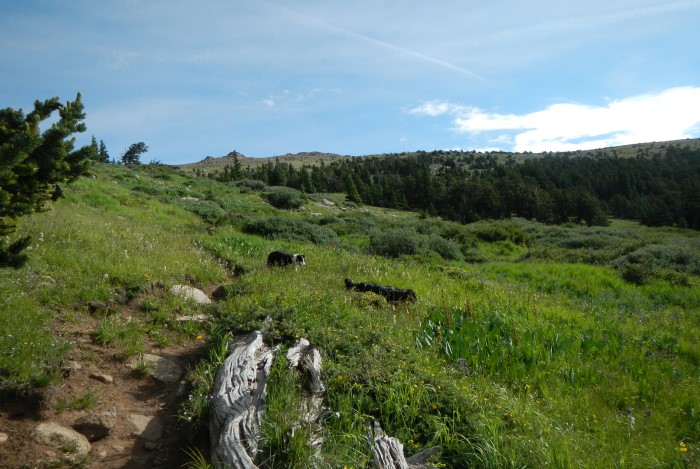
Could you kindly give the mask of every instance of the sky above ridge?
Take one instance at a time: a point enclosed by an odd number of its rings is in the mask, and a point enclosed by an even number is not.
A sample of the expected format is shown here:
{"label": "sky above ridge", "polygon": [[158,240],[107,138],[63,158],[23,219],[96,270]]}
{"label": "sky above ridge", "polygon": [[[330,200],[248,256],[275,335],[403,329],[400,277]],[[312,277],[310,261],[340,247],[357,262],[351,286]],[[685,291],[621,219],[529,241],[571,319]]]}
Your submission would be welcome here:
{"label": "sky above ridge", "polygon": [[247,156],[264,157],[307,151],[357,155],[440,149],[527,151],[555,151],[598,148],[633,143],[700,137],[700,0],[592,0],[581,2],[554,0],[491,1],[459,0],[297,1],[181,0],[0,0],[0,108],[31,110],[34,100],[59,96],[63,102],[82,92],[88,130],[77,141],[85,145],[92,136],[104,142],[111,156],[117,160],[132,143],[144,141],[150,149],[141,160],[175,164],[195,162],[207,156],[223,156],[234,150]]}

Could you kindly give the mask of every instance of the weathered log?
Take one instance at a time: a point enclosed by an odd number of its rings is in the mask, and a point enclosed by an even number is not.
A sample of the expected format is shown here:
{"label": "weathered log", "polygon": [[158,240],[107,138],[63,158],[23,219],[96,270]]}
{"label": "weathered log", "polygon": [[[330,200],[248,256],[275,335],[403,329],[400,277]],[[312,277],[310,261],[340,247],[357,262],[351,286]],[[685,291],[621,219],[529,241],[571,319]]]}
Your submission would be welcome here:
{"label": "weathered log", "polygon": [[[299,405],[301,420],[299,424],[303,423],[309,426],[310,430],[309,437],[309,445],[313,448],[320,449],[323,442],[323,431],[320,418],[323,411],[322,404],[323,399],[322,394],[326,391],[321,379],[322,368],[320,351],[311,345],[308,340],[301,338],[295,346],[289,349],[286,356],[291,368],[297,368],[302,376],[302,386],[308,394],[303,396]],[[298,428],[298,424],[292,429]]]}
{"label": "weathered log", "polygon": [[369,425],[368,436],[372,450],[371,465],[373,469],[431,469],[437,467],[427,460],[439,451],[441,447],[434,447],[414,455],[409,458],[405,458],[403,451],[403,444],[396,438],[387,436],[376,421]]}
{"label": "weathered log", "polygon": [[255,331],[229,344],[230,354],[219,369],[215,378],[211,408],[210,428],[211,444],[211,461],[215,468],[256,469],[255,458],[257,450],[266,394],[266,385],[275,351],[264,345],[261,331]]}
{"label": "weathered log", "polygon": [[[267,381],[276,351],[264,345],[262,332],[257,331],[238,338],[229,345],[230,354],[219,369],[215,378],[211,408],[210,427],[212,464],[217,468],[246,469],[258,469],[255,463],[265,406]],[[308,394],[302,398],[299,407],[301,420],[297,426],[303,424],[311,426],[309,445],[317,450],[323,442],[321,422],[323,393],[326,389],[321,380],[321,355],[306,339],[302,339],[286,353],[290,367],[299,369],[303,376],[302,383]],[[427,459],[439,451],[439,447],[432,448],[407,458],[403,455],[403,444],[397,439],[386,435],[376,421],[369,425],[368,438],[372,450],[371,467],[375,469],[431,469],[436,467]]]}
{"label": "weathered log", "polygon": [[[229,346],[230,354],[217,372],[214,384],[211,408],[210,433],[212,442],[211,459],[215,467],[239,469],[257,469],[255,462],[265,407],[267,381],[276,350],[264,346],[262,332],[256,331],[250,334],[236,339]],[[321,355],[306,339],[301,339],[295,346],[289,349],[287,356],[290,366],[299,370],[303,377],[302,382],[308,393],[298,404],[302,423],[311,426],[309,446],[319,449],[323,441],[320,417],[322,409],[322,397],[325,387],[321,381]]]}
{"label": "weathered log", "polygon": [[299,368],[302,374],[302,384],[307,391],[314,395],[320,395],[326,390],[321,380],[321,356],[319,352],[316,348],[311,346],[308,340],[302,338],[296,345],[288,350],[287,357],[290,367]]}

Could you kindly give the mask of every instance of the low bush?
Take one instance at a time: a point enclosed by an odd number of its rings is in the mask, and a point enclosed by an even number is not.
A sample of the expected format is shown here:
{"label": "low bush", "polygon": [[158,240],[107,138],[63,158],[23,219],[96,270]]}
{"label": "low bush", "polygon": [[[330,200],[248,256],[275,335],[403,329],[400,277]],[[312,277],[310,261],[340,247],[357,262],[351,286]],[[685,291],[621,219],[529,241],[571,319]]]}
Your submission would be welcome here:
{"label": "low bush", "polygon": [[237,181],[234,185],[242,190],[243,188],[259,192],[264,190],[268,187],[263,181],[251,179],[242,179],[244,180]]}
{"label": "low bush", "polygon": [[384,231],[374,231],[370,236],[370,242],[367,249],[370,254],[375,254],[391,258],[398,258],[407,255],[423,254],[427,249],[427,237],[418,233],[413,230],[407,230],[398,228],[394,228]]}
{"label": "low bush", "polygon": [[304,202],[304,198],[300,191],[292,188],[275,186],[269,188],[267,192],[264,194],[264,198],[273,206],[279,209],[283,209],[287,210],[300,208]]}
{"label": "low bush", "polygon": [[657,244],[650,244],[612,260],[611,265],[619,270],[622,277],[625,281],[639,286],[649,282],[654,277],[679,285],[688,286],[690,282],[688,275],[700,275],[700,256],[685,246],[668,246]]}
{"label": "low bush", "polygon": [[251,219],[244,223],[242,227],[242,231],[249,234],[253,234],[265,237],[271,239],[279,239],[293,241],[307,241],[318,244],[334,243],[338,241],[338,237],[334,231],[327,227],[314,225],[305,221],[293,218],[286,218],[273,216],[271,217]]}
{"label": "low bush", "polygon": [[493,221],[494,222],[482,222],[471,225],[471,232],[479,239],[486,242],[509,241],[519,245],[527,244],[528,238],[522,228],[513,223]]}
{"label": "low bush", "polygon": [[626,282],[637,285],[647,284],[652,275],[651,269],[647,263],[631,263],[625,262],[620,268],[620,272],[621,276]]}
{"label": "low bush", "polygon": [[446,239],[437,235],[433,235],[428,238],[429,249],[437,253],[445,260],[463,260],[464,258],[459,244],[451,239]]}
{"label": "low bush", "polygon": [[365,214],[358,214],[352,213],[339,216],[328,215],[314,220],[315,223],[323,226],[327,226],[335,231],[338,236],[357,235],[366,236],[374,229],[378,227],[376,220],[372,216]]}
{"label": "low bush", "polygon": [[677,272],[696,275],[700,275],[700,256],[689,248],[681,245],[666,245],[652,244],[640,248],[625,255],[619,257],[612,261],[612,265],[617,268],[623,270],[629,265],[647,265],[649,270],[654,270],[665,269]]}
{"label": "low bush", "polygon": [[225,218],[226,212],[215,202],[208,200],[180,200],[179,204],[189,211],[195,214],[205,221],[212,224],[219,224],[221,220]]}

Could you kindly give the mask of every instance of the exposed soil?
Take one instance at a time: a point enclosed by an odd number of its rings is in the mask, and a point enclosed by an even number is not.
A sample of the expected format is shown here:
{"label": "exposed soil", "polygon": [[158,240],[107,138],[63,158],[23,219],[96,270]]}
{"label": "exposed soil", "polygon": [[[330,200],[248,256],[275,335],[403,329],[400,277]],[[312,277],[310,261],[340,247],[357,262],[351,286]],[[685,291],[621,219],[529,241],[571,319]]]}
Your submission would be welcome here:
{"label": "exposed soil", "polygon": [[[99,320],[85,313],[76,320],[57,320],[57,334],[72,343],[71,352],[65,360],[77,362],[81,368],[67,371],[58,385],[29,391],[23,396],[0,394],[0,433],[7,434],[8,440],[0,444],[0,468],[88,467],[112,469],[121,468],[180,467],[191,460],[185,450],[199,449],[206,457],[208,453],[208,433],[206,429],[194,431],[193,427],[177,418],[179,406],[187,398],[191,388],[185,381],[184,373],[179,383],[166,385],[150,377],[144,377],[127,366],[127,361],[117,355],[117,350],[97,345],[91,339]],[[40,422],[53,422],[68,428],[80,417],[92,412],[98,413],[112,410],[116,411],[116,424],[107,437],[92,443],[90,455],[83,461],[73,461],[74,455],[59,448],[44,446],[33,441],[32,433]],[[205,338],[188,340],[184,343],[159,349],[146,346],[151,353],[175,360],[185,369],[203,357],[206,350]],[[97,395],[97,405],[87,410],[72,410],[70,404],[93,389]],[[129,417],[134,415],[144,419],[152,418],[145,432],[140,435]],[[135,313],[139,299],[120,307],[123,318]],[[97,374],[112,376],[113,382],[105,383],[90,375]],[[212,288],[203,290],[210,293]]]}

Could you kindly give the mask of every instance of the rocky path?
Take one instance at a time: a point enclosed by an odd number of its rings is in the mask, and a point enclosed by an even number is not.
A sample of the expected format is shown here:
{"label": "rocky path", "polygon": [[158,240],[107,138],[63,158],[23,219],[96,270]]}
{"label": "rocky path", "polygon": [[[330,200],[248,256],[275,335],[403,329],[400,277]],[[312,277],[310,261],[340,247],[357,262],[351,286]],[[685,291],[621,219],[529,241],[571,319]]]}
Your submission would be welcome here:
{"label": "rocky path", "polygon": [[[194,339],[127,360],[115,357],[110,351],[93,343],[91,336],[98,322],[92,317],[81,318],[78,322],[66,321],[58,325],[64,338],[72,343],[71,352],[64,363],[64,377],[58,385],[31,391],[24,396],[0,395],[0,468],[84,467],[107,468],[180,467],[191,459],[186,452],[198,449],[205,455],[208,451],[208,435],[194,433],[192,427],[177,418],[179,405],[188,398],[190,388],[185,379],[186,369],[206,353],[205,337]],[[146,374],[133,363],[138,359],[148,363]]]}

